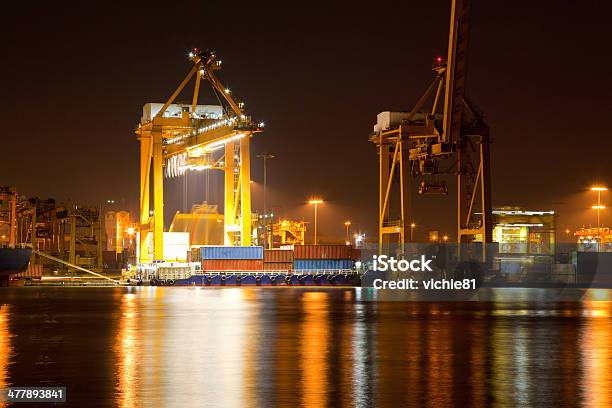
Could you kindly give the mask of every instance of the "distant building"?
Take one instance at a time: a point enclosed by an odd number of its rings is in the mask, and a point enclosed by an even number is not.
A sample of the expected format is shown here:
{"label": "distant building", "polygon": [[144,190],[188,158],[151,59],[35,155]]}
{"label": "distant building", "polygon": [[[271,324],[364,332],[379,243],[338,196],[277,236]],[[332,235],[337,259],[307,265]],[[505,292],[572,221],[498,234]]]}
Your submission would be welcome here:
{"label": "distant building", "polygon": [[493,209],[493,241],[498,243],[498,252],[495,258],[496,269],[500,270],[500,277],[508,281],[544,280],[549,278],[555,255],[555,240],[556,216],[554,211],[527,210],[521,207],[499,207]]}
{"label": "distant building", "polygon": [[112,251],[118,254],[122,253],[125,246],[124,239],[128,234],[128,230],[130,227],[130,214],[126,211],[109,211],[105,213],[106,251]]}
{"label": "distant building", "polygon": [[554,255],[555,247],[556,216],[554,211],[541,211],[527,210],[521,207],[502,207],[493,209],[493,221],[494,225],[493,234],[493,241],[499,243],[499,253],[514,254],[531,254]]}
{"label": "distant building", "polygon": [[577,242],[579,245],[579,250],[587,252],[593,251],[608,252],[612,252],[612,230],[608,227],[592,227],[586,228],[584,227],[574,232],[574,236],[577,238]]}

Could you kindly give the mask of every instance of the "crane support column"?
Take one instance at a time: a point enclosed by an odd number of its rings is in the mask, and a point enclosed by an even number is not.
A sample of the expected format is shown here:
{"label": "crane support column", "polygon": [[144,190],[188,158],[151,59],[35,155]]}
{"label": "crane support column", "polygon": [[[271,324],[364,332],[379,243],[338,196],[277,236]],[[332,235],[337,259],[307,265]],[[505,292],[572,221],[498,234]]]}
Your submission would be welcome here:
{"label": "crane support column", "polygon": [[140,257],[139,262],[148,262],[152,260],[146,245],[147,234],[150,230],[150,176],[151,168],[152,146],[152,138],[150,132],[143,132],[139,135],[140,145],[140,227],[139,240],[138,244]]}
{"label": "crane support column", "polygon": [[235,211],[234,206],[235,185],[234,180],[235,158],[234,160],[235,144],[233,141],[225,143],[225,149],[224,164],[225,168],[224,175],[225,192],[224,207],[224,221],[225,225],[224,230],[224,245],[234,245],[235,220],[234,215]]}
{"label": "crane support column", "polygon": [[17,217],[16,219],[17,192],[14,188],[9,191],[10,197],[10,219],[9,244],[11,245],[15,245],[16,241]]}
{"label": "crane support column", "polygon": [[404,254],[406,241],[410,236],[410,215],[409,217],[411,193],[410,195],[411,166],[409,154],[409,143],[406,141],[401,143],[400,150],[400,219],[400,227],[401,231],[400,242],[401,247],[400,250],[402,254]]}
{"label": "crane support column", "polygon": [[162,136],[161,132],[153,132],[153,184],[154,206],[154,260],[163,260],[163,242],[164,220],[164,215],[163,206],[164,202],[163,187],[163,167]]}
{"label": "crane support column", "polygon": [[[410,168],[409,146],[408,142],[404,143],[401,139],[401,129],[385,135],[383,131],[378,137],[379,163],[379,253],[385,253],[384,245],[391,244],[391,235],[397,235],[397,255],[403,255],[406,235],[406,230],[410,224],[405,222],[408,211],[408,199],[411,173]],[[392,186],[396,181],[399,185],[399,213],[394,208],[392,220],[391,211]]]}
{"label": "crane support column", "polygon": [[381,141],[378,147],[379,153],[379,230],[379,253],[382,254],[384,244],[385,236],[383,232],[383,225],[388,216],[388,208],[384,208],[385,204],[386,188],[389,182],[389,145],[385,144]]}
{"label": "crane support column", "polygon": [[[481,190],[482,214],[483,238],[483,244],[492,243],[493,241],[492,229],[493,231],[492,207],[491,178],[490,159],[490,144],[488,134],[482,137],[480,145],[481,176]],[[483,251],[483,257],[485,254]]]}
{"label": "crane support column", "polygon": [[149,207],[150,209],[149,200],[149,179],[150,171],[151,149],[151,137],[149,134],[145,135],[144,134],[140,136],[140,224],[147,224],[149,221]]}
{"label": "crane support column", "polygon": [[250,177],[250,139],[247,135],[240,140],[240,190],[241,230],[241,245],[246,246],[250,246],[252,233],[251,212]]}

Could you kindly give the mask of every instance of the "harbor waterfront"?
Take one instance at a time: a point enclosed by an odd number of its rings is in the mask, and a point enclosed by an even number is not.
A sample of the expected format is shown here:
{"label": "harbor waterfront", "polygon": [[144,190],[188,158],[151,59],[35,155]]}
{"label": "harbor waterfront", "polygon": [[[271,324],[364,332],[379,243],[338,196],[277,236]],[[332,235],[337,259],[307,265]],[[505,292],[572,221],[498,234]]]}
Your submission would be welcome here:
{"label": "harbor waterfront", "polygon": [[293,8],[270,2],[7,2],[3,8],[4,64],[0,65],[2,144],[0,159],[0,407],[169,408],[405,408],[612,407],[612,146],[608,110],[612,77],[592,73],[611,64],[612,2],[493,2],[465,0],[428,1],[325,3]]}
{"label": "harbor waterfront", "polygon": [[154,287],[76,288],[29,287],[0,290],[0,389],[18,386],[66,386],[67,406],[107,407],[278,406],[374,406],[385,407],[410,406],[610,406],[612,400],[612,290],[551,289],[479,289],[476,302],[420,302],[403,291],[379,291],[369,288],[234,288]]}

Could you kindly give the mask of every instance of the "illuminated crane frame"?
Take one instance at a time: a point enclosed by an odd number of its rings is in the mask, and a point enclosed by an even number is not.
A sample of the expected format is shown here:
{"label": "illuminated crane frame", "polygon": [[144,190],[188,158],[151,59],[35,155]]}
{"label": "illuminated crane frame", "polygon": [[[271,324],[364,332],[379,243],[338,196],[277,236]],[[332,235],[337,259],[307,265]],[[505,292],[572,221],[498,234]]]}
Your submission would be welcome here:
{"label": "illuminated crane frame", "polygon": [[[379,250],[382,254],[385,242],[390,242],[391,235],[398,235],[398,243],[403,254],[406,237],[410,235],[410,222],[406,221],[411,178],[412,174],[428,174],[422,170],[428,161],[435,167],[433,174],[437,173],[437,163],[456,154],[455,171],[457,178],[457,243],[472,242],[478,234],[482,240],[482,258],[486,259],[486,244],[492,242],[492,219],[489,128],[484,122],[481,115],[464,96],[468,30],[469,0],[452,0],[448,55],[446,63],[439,57],[433,69],[436,75],[432,83],[398,128],[380,131],[369,139],[377,145],[379,159]],[[399,177],[400,219],[391,219],[389,210],[391,189],[396,177]],[[441,134],[435,125],[436,114],[443,87],[444,97],[443,127]],[[434,95],[431,109],[426,113],[423,124],[410,123]]]}
{"label": "illuminated crane frame", "polygon": [[[221,61],[217,60],[214,52],[195,49],[188,54],[193,67],[160,110],[149,122],[141,123],[136,131],[140,144],[140,263],[163,260],[164,205],[163,194],[163,173],[164,159],[196,147],[201,148],[212,146],[224,148],[224,157],[209,168],[224,169],[224,224],[224,245],[235,245],[238,232],[240,236],[240,245],[251,245],[252,228],[251,222],[250,169],[250,138],[254,133],[262,131],[263,124],[253,125],[249,117],[244,115],[243,104],[236,102],[213,72],[221,68]],[[221,104],[224,100],[230,107],[227,111],[224,106],[225,120],[196,119],[195,114],[200,87],[202,80],[207,81]],[[195,83],[190,112],[183,112],[181,117],[163,117],[164,113],[195,75]],[[153,260],[149,256],[148,251],[143,247],[147,234],[153,230]],[[150,208],[150,179],[151,167],[153,167],[153,212],[151,217]],[[239,150],[239,164],[235,159],[236,150]]]}

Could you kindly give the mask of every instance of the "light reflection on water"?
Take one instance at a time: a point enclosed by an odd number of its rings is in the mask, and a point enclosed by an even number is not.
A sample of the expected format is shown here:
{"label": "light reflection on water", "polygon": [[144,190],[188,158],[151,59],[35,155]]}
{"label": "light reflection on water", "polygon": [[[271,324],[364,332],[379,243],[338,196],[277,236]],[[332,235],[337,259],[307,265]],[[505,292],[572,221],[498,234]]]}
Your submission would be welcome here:
{"label": "light reflection on water", "polygon": [[138,320],[139,316],[136,301],[136,295],[132,293],[121,296],[120,307],[121,316],[118,323],[119,327],[113,352],[116,354],[116,361],[117,385],[116,390],[118,406],[122,408],[136,407],[139,406],[136,393],[138,389],[138,362],[141,358],[140,353],[141,347],[138,336]]}
{"label": "light reflection on water", "polygon": [[[9,386],[9,375],[8,371],[9,359],[12,353],[11,347],[11,343],[8,318],[9,319],[9,304],[0,304],[0,390],[4,389]],[[0,396],[0,407],[5,407],[6,405]]]}
{"label": "light reflection on water", "polygon": [[303,406],[312,407],[327,406],[326,393],[328,373],[328,340],[329,336],[328,327],[329,323],[328,316],[327,292],[305,292],[302,298],[304,314],[303,323],[301,328],[300,343],[301,356],[296,363],[300,366],[302,377],[300,388]]}
{"label": "light reflection on water", "polygon": [[512,302],[507,293],[493,293],[493,302],[431,302],[367,301],[373,297],[360,289],[137,288],[17,288],[0,291],[0,388],[12,385],[68,385],[68,406],[167,407],[213,406],[242,407],[295,406],[313,407],[326,406],[436,407],[461,406],[612,406],[612,292],[588,292],[581,302],[550,299],[540,290],[534,294],[518,291]]}

